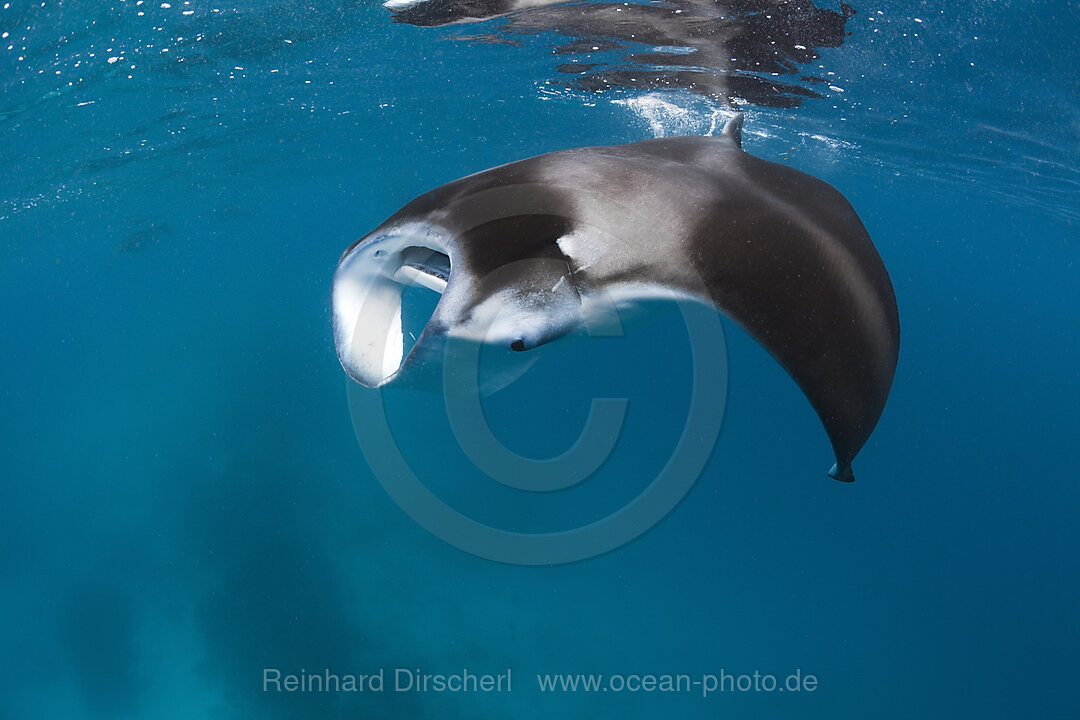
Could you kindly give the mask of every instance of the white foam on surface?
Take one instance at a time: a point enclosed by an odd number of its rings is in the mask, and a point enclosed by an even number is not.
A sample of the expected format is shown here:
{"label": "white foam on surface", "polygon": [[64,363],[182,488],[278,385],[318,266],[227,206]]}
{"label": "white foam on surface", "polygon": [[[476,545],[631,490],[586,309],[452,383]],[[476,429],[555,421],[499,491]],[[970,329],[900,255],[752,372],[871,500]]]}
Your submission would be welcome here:
{"label": "white foam on surface", "polygon": [[727,119],[734,116],[734,112],[723,112],[716,101],[686,93],[666,93],[654,92],[639,97],[613,100],[614,104],[624,106],[647,123],[652,134],[657,138],[684,135],[713,135],[722,130]]}
{"label": "white foam on surface", "polygon": [[383,7],[392,11],[396,11],[417,5],[419,5],[427,0],[387,0],[383,3]]}

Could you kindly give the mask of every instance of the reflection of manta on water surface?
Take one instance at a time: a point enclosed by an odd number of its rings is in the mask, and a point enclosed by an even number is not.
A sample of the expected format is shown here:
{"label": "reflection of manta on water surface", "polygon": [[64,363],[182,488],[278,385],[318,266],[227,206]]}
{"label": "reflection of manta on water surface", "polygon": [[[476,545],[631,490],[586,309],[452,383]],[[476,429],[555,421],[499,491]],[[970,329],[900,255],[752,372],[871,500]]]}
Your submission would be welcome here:
{"label": "reflection of manta on water surface", "polygon": [[[417,197],[342,255],[334,280],[333,311],[337,352],[349,376],[366,386],[407,385],[442,359],[448,340],[458,339],[504,350],[525,360],[532,350],[587,326],[613,303],[620,313],[632,313],[659,296],[691,298],[709,304],[735,320],[776,357],[811,401],[832,442],[837,464],[829,474],[841,480],[853,480],[850,464],[871,433],[884,407],[897,361],[899,322],[891,281],[865,229],[847,200],[831,186],[799,171],[753,157],[741,149],[741,115],[727,123],[721,136],[666,138],[619,146],[580,148],[538,156],[471,175]],[[402,293],[408,287],[424,287],[441,295],[432,315],[411,348],[402,331]]]}
{"label": "reflection of manta on water surface", "polygon": [[[423,26],[455,25],[504,18],[493,34],[465,36],[476,42],[514,42],[516,38],[548,32],[565,39],[554,47],[560,79],[550,82],[583,91],[596,92],[619,88],[643,91],[681,89],[728,103],[794,107],[809,97],[821,97],[810,85],[826,83],[824,78],[800,73],[799,66],[818,59],[818,47],[839,47],[844,41],[846,20],[856,11],[843,2],[839,11],[818,8],[812,3],[781,0],[664,0],[660,2],[569,2],[554,0],[391,0],[385,3],[397,22]],[[622,56],[613,64],[607,51],[618,51]]]}

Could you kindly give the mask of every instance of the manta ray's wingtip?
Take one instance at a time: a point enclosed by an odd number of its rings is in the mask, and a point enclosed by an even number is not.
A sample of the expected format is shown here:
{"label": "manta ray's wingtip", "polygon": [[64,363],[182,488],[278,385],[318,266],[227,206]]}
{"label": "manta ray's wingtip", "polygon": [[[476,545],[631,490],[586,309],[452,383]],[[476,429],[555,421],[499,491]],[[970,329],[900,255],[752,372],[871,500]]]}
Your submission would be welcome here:
{"label": "manta ray's wingtip", "polygon": [[829,477],[842,482],[849,483],[854,482],[855,477],[850,463],[846,463],[842,466],[838,463],[832,466],[828,473]]}

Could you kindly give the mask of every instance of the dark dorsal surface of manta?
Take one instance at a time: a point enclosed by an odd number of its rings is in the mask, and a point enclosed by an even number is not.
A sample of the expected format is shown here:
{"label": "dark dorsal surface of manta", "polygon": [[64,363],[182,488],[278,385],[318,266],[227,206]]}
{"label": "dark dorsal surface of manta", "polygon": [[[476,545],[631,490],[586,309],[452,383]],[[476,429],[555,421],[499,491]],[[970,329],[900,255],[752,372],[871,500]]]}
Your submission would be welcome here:
{"label": "dark dorsal surface of manta", "polygon": [[[451,182],[416,198],[344,252],[335,275],[333,297],[335,340],[340,361],[350,376],[367,387],[406,383],[425,366],[438,363],[447,338],[460,338],[512,350],[516,357],[583,327],[604,300],[623,311],[657,296],[690,297],[711,305],[736,322],[772,354],[807,396],[829,436],[837,463],[829,475],[852,481],[851,463],[875,427],[890,390],[899,350],[899,320],[894,292],[886,269],[859,217],[843,195],[828,184],[798,170],[754,157],[741,149],[741,115],[729,121],[720,136],[663,138],[624,145],[563,150],[500,166]],[[416,284],[442,293],[435,310],[413,347],[408,350],[401,329],[402,288]]]}

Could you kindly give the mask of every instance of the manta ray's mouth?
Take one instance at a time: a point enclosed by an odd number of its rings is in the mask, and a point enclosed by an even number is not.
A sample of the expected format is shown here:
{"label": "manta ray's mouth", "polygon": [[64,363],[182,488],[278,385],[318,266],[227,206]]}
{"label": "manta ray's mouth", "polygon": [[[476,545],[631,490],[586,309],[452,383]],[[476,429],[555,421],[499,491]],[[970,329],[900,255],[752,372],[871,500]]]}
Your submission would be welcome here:
{"label": "manta ray's mouth", "polygon": [[427,234],[418,237],[409,232],[362,241],[346,254],[339,264],[333,292],[333,314],[337,349],[342,364],[351,377],[367,387],[378,387],[386,383],[398,372],[424,332],[450,279],[451,261],[443,246]]}
{"label": "manta ray's mouth", "polygon": [[446,254],[430,248],[421,246],[411,246],[404,249],[401,253],[402,266],[394,273],[394,280],[405,286],[420,286],[441,294],[445,291],[450,272],[450,259]]}

